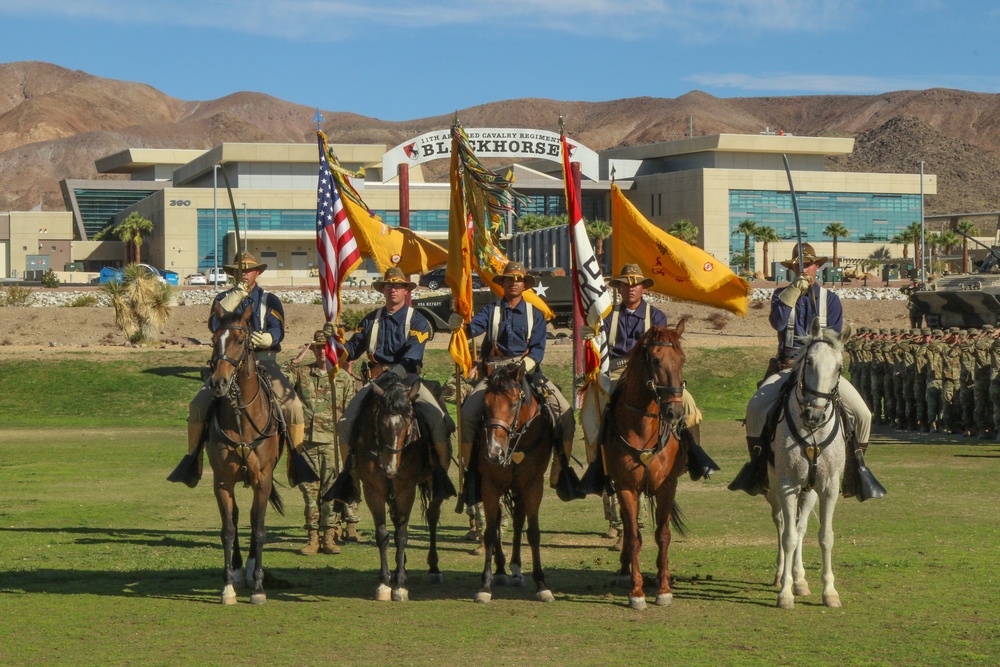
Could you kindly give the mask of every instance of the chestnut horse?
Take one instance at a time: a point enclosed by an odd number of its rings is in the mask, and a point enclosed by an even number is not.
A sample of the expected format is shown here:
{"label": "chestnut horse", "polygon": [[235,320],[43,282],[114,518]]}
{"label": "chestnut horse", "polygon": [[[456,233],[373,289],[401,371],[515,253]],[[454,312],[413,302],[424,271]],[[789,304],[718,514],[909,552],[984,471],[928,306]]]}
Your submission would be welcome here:
{"label": "chestnut horse", "polygon": [[239,512],[235,501],[234,488],[239,481],[253,489],[250,548],[244,576],[247,586],[252,587],[250,602],[258,605],[267,601],[263,587],[262,549],[266,539],[265,517],[268,500],[283,515],[282,502],[273,481],[273,473],[282,452],[284,437],[279,409],[272,400],[270,382],[260,376],[250,340],[252,308],[247,308],[241,315],[226,313],[216,303],[213,310],[220,324],[213,336],[212,372],[208,384],[215,398],[207,435],[208,458],[214,474],[213,486],[222,521],[221,537],[225,556],[221,602],[228,605],[236,604],[234,571],[243,565],[237,533]]}
{"label": "chestnut horse", "polygon": [[[412,403],[420,388],[418,382],[408,388],[405,382],[392,372],[385,372],[371,383],[368,395],[364,397],[352,436],[351,450],[363,488],[363,494],[373,520],[380,557],[380,582],[374,598],[381,601],[408,601],[407,579],[405,566],[410,516],[419,487],[425,503],[430,540],[427,562],[429,566],[428,582],[440,583],[444,580],[438,566],[437,530],[443,498],[432,498],[433,450],[428,428],[418,422]],[[387,504],[394,529],[396,570],[390,574],[388,554],[389,536],[386,519]]]}
{"label": "chestnut horse", "polygon": [[[476,479],[480,487],[486,523],[484,535],[485,561],[481,587],[475,596],[475,602],[489,602],[492,598],[492,583],[506,584],[505,556],[500,543],[501,501],[505,496],[512,507],[513,527],[513,545],[510,563],[511,576],[509,582],[518,586],[525,585],[521,567],[521,538],[526,517],[528,522],[527,535],[532,554],[532,575],[536,585],[536,598],[544,603],[555,600],[545,581],[540,559],[540,536],[538,513],[544,489],[545,473],[552,456],[554,425],[529,387],[523,363],[511,363],[493,372],[488,379],[484,395],[483,428],[477,440],[472,458]],[[496,576],[491,567],[491,559],[496,559]]]}
{"label": "chestnut horse", "polygon": [[664,607],[673,602],[668,561],[668,551],[671,539],[671,524],[684,533],[675,502],[678,478],[686,471],[687,448],[682,446],[679,431],[683,422],[682,393],[682,368],[685,357],[680,344],[687,318],[682,318],[674,329],[664,326],[650,328],[631,350],[627,366],[611,399],[602,433],[601,445],[607,474],[617,494],[623,525],[623,545],[618,581],[630,585],[629,606],[634,609],[644,609],[646,605],[639,559],[642,538],[637,525],[641,493],[650,496],[655,507],[655,537],[659,548],[657,564],[659,584],[655,603]]}

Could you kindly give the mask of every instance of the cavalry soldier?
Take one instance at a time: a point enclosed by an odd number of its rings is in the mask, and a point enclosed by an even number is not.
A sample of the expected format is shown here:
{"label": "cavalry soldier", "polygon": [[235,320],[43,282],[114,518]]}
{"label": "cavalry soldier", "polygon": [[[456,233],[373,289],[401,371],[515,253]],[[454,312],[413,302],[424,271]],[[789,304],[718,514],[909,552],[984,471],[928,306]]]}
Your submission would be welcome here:
{"label": "cavalry soldier", "polygon": [[[578,481],[569,464],[572,453],[575,423],[572,409],[556,385],[543,375],[540,368],[546,345],[546,322],[543,314],[522,297],[524,290],[534,287],[535,279],[519,261],[509,261],[501,274],[494,276],[493,281],[504,289],[503,297],[493,304],[484,306],[467,325],[466,332],[470,339],[485,334],[480,350],[480,381],[462,404],[462,431],[460,439],[461,456],[465,466],[469,466],[473,441],[481,423],[484,406],[483,402],[487,376],[492,369],[508,363],[523,363],[533,390],[546,406],[555,424],[560,441],[552,443],[557,453],[553,460],[550,476],[550,484],[564,501],[578,497],[575,490]],[[450,329],[457,330],[463,326],[462,318],[454,313],[449,320]]]}
{"label": "cavalry soldier", "polygon": [[[801,256],[802,271],[789,286],[774,291],[769,321],[778,333],[778,364],[784,366],[783,370],[766,378],[748,403],[745,424],[751,460],[728,488],[735,490],[743,490],[754,496],[768,487],[767,462],[770,455],[770,434],[765,433],[769,416],[776,407],[783,387],[791,372],[790,364],[798,342],[809,333],[813,320],[818,318],[820,326],[841,333],[843,325],[842,308],[839,297],[835,293],[820,286],[816,280],[816,272],[828,258],[817,257],[810,243],[802,243],[796,246],[791,260],[782,263],[786,268],[798,271],[797,257]],[[848,453],[842,490],[845,496],[856,495],[861,501],[867,497],[862,482],[865,473],[863,455],[868,445],[872,414],[857,391],[846,378],[841,377],[837,389],[844,409],[853,426],[853,439],[848,444]]]}
{"label": "cavalry soldier", "polygon": [[[433,489],[434,496],[455,496],[454,488],[447,475],[451,454],[450,437],[454,429],[454,423],[427,386],[419,380],[423,359],[425,345],[431,334],[431,327],[426,318],[406,303],[407,297],[416,284],[408,280],[398,267],[390,267],[386,271],[383,279],[374,281],[371,288],[383,294],[386,305],[364,316],[351,339],[346,341],[344,358],[354,360],[367,354],[369,376],[372,380],[385,372],[392,372],[409,383],[421,382],[413,405],[415,410],[429,429],[434,448]],[[340,441],[349,443],[364,398],[372,388],[369,382],[355,396],[347,406],[338,424]],[[328,322],[324,327],[324,335],[331,336],[334,332],[333,322]]]}
{"label": "cavalry soldier", "polygon": [[936,329],[931,332],[930,341],[927,346],[926,385],[925,395],[926,399],[926,431],[932,430],[936,432],[944,431],[946,427],[946,405],[944,401],[943,385],[945,376],[946,362],[946,346],[943,341],[944,335],[943,330]]}
{"label": "cavalry soldier", "polygon": [[991,437],[993,429],[991,411],[989,407],[989,391],[991,371],[992,344],[994,340],[994,327],[988,324],[983,326],[981,335],[974,341],[973,352],[975,359],[973,381],[974,421],[978,438],[984,440]]}
{"label": "cavalry soldier", "polygon": [[[216,303],[227,313],[243,314],[248,308],[252,311],[250,340],[258,365],[267,372],[274,399],[280,406],[280,410],[292,448],[298,448],[304,438],[303,409],[292,385],[281,371],[275,360],[285,334],[283,304],[275,294],[264,291],[257,283],[258,276],[267,269],[267,264],[259,263],[250,253],[242,252],[241,257],[242,279],[240,283],[215,297],[208,327],[214,333],[218,330],[219,320],[213,311]],[[202,472],[202,458],[199,447],[206,431],[213,395],[206,381],[189,404],[188,431],[188,454],[170,477],[170,481],[183,481],[193,488],[199,482]],[[237,265],[223,265],[229,275],[236,274]],[[185,468],[190,471],[189,476],[179,472]]]}
{"label": "cavalry soldier", "polygon": [[[325,554],[340,554],[338,543],[342,523],[347,524],[343,537],[350,533],[357,534],[355,525],[358,520],[356,502],[337,511],[332,500],[322,501],[323,486],[332,483],[338,473],[334,440],[336,426],[332,407],[333,395],[324,353],[326,337],[321,329],[314,333],[313,339],[288,366],[290,377],[303,406],[305,431],[303,451],[314,463],[319,480],[300,484],[304,501],[305,527],[308,532],[308,543],[298,551],[303,555],[314,555],[321,551]],[[340,369],[334,379],[338,409],[342,412],[355,393],[355,380],[347,371]],[[342,452],[348,443],[341,440],[340,444]]]}

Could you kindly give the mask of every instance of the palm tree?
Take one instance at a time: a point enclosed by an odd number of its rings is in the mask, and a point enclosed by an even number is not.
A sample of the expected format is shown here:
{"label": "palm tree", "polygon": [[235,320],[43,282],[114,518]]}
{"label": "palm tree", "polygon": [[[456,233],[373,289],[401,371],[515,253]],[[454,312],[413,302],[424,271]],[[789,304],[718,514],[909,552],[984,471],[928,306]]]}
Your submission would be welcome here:
{"label": "palm tree", "polygon": [[147,269],[136,264],[129,264],[124,269],[120,280],[106,283],[103,288],[114,308],[116,324],[130,342],[155,341],[159,330],[170,314],[173,295],[173,288],[152,274]]}
{"label": "palm tree", "polygon": [[[975,222],[968,220],[963,220],[958,222],[955,228],[957,231],[969,236],[974,236],[978,230]],[[968,247],[968,239],[962,236],[962,261],[961,272],[966,273],[970,270],[969,266]]]}
{"label": "palm tree", "polygon": [[913,221],[906,229],[912,233],[912,242],[914,246],[914,251],[915,267],[919,269],[922,268],[923,263],[923,259],[921,251],[921,239],[924,234],[924,231],[920,221]]}
{"label": "palm tree", "polygon": [[584,221],[587,235],[594,243],[594,248],[597,261],[600,267],[604,268],[604,253],[603,242],[612,235],[612,227],[610,223],[602,220],[595,220],[590,222]]}
{"label": "palm tree", "polygon": [[696,245],[699,232],[696,226],[686,219],[680,219],[667,229],[668,233],[690,245]]}
{"label": "palm tree", "polygon": [[568,224],[568,215],[564,214],[560,215],[551,215],[527,214],[517,218],[517,231],[522,232],[531,231],[555,226]]}
{"label": "palm tree", "polygon": [[[944,250],[947,254],[951,254],[952,249],[965,239],[959,237],[953,230],[947,230],[938,235],[937,241],[939,248]],[[963,256],[963,266],[965,261],[967,256]],[[950,263],[948,267],[950,270]]]}
{"label": "palm tree", "polygon": [[744,250],[742,254],[743,264],[745,272],[750,273],[752,255],[750,247],[750,238],[754,235],[757,228],[756,223],[750,218],[742,220],[732,234],[744,234]]}
{"label": "palm tree", "polygon": [[763,270],[766,279],[771,271],[771,266],[769,260],[769,245],[781,241],[780,237],[772,227],[764,226],[757,227],[754,235],[756,240],[762,243],[763,261]]}
{"label": "palm tree", "polygon": [[903,259],[908,259],[908,245],[914,241],[914,233],[909,228],[902,230],[895,236],[891,240],[892,243],[902,245]]}
{"label": "palm tree", "polygon": [[126,263],[131,262],[137,264],[141,262],[140,249],[143,242],[143,236],[151,233],[154,228],[152,221],[133,211],[126,219],[114,227],[111,233],[117,238],[127,244],[127,252]]}
{"label": "palm tree", "polygon": [[835,222],[828,225],[822,232],[823,235],[832,237],[833,241],[833,265],[836,269],[838,265],[838,239],[850,236],[850,230],[840,222]]}

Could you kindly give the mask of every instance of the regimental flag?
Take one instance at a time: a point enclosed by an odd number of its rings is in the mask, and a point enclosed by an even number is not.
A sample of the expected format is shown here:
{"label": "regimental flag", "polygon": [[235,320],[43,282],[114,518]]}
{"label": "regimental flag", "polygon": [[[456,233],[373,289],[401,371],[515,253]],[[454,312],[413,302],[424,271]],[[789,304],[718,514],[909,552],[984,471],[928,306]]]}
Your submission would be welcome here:
{"label": "regimental flag", "polygon": [[336,186],[343,195],[342,202],[360,252],[373,260],[379,273],[384,274],[387,269],[394,266],[399,268],[407,275],[423,273],[442,265],[448,260],[447,251],[439,245],[409,229],[386,225],[365,203],[350,181],[350,177],[363,177],[363,172],[353,173],[342,167],[331,152],[333,178]]}
{"label": "regimental flag", "polygon": [[687,244],[647,221],[625,196],[616,185],[612,185],[612,249],[614,266],[619,267],[629,263],[638,264],[643,270],[643,274],[653,279],[654,283],[650,289],[681,300],[697,302],[722,308],[742,317],[747,315],[750,288],[748,284],[731,271],[726,265],[700,248]]}
{"label": "regimental flag", "polygon": [[[337,324],[341,308],[340,288],[345,276],[355,269],[361,261],[361,254],[355,241],[327,159],[326,138],[323,132],[318,132],[319,158],[319,170],[316,219],[317,243],[320,285],[326,321]],[[325,351],[328,369],[338,369],[338,356],[343,347],[343,339],[340,333],[327,339]]]}
{"label": "regimental flag", "polygon": [[[500,298],[503,294],[503,288],[492,281],[494,277],[501,274],[509,260],[497,244],[497,237],[503,229],[506,215],[513,210],[515,200],[524,200],[523,196],[513,190],[513,175],[500,176],[484,166],[476,156],[463,129],[457,123],[452,129],[453,180],[452,191],[453,202],[456,195],[455,178],[461,181],[462,205],[470,222],[472,266],[484,283]],[[553,318],[555,314],[534,290],[524,290],[522,297],[542,312],[547,321]],[[458,153],[458,164],[454,167],[454,155]],[[456,209],[454,203],[451,210],[453,216]]]}
{"label": "regimental flag", "polygon": [[[450,179],[451,194],[450,199],[448,247],[448,260],[445,276],[445,280],[452,292],[452,310],[462,317],[465,325],[471,320],[473,304],[472,287],[472,253],[468,214],[465,204],[464,190],[460,170],[460,159],[456,144],[455,130],[453,127]],[[467,376],[473,364],[466,333],[464,327],[452,332],[449,347],[451,356]]]}
{"label": "regimental flag", "polygon": [[613,302],[586,231],[582,213],[581,198],[573,177],[570,161],[571,147],[564,133],[561,137],[563,170],[569,226],[574,297],[587,325],[593,330],[595,336],[585,342],[584,380],[579,392],[581,399],[581,421],[588,458],[591,462],[596,455],[601,420],[609,400],[610,381],[609,350],[603,328],[603,320],[612,311]]}

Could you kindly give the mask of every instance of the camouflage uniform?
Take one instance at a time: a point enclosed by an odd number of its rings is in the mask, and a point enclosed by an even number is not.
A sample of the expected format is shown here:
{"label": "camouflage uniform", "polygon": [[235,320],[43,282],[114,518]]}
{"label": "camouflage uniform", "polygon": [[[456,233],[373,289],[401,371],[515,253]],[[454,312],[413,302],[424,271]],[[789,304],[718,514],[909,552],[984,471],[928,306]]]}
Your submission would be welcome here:
{"label": "camouflage uniform", "polygon": [[943,395],[943,384],[945,375],[946,359],[946,347],[943,341],[944,332],[935,329],[932,333],[931,342],[927,344],[926,387],[926,409],[928,430],[943,431],[946,423],[945,414],[945,405]]}
{"label": "camouflage uniform", "polygon": [[975,415],[975,397],[974,393],[976,360],[975,347],[975,341],[981,331],[975,328],[970,330],[968,336],[959,344],[961,365],[961,369],[959,393],[959,420],[964,434],[968,436],[974,435],[976,430]]}
{"label": "camouflage uniform", "polygon": [[989,402],[992,407],[993,427],[994,438],[1000,440],[1000,337],[993,339],[991,345],[991,376],[989,388]]}
{"label": "camouflage uniform", "polygon": [[908,430],[912,428],[911,422],[914,418],[914,407],[912,402],[915,364],[913,353],[913,342],[915,338],[911,333],[904,333],[895,347],[896,351],[894,362],[894,376],[897,408],[896,419],[897,429]]}
{"label": "camouflage uniform", "polygon": [[895,425],[897,416],[896,394],[895,390],[896,382],[895,376],[896,358],[899,329],[891,329],[889,335],[883,343],[883,384],[884,420],[887,425]]}
{"label": "camouflage uniform", "polygon": [[932,419],[928,417],[927,401],[926,397],[927,389],[930,338],[931,330],[926,328],[919,331],[919,336],[913,347],[914,353],[914,379],[912,396],[913,398],[915,427],[919,427],[922,431],[926,432],[930,430],[929,424]]}
{"label": "camouflage uniform", "polygon": [[[289,375],[294,378],[293,383],[303,405],[305,428],[304,453],[309,457],[322,481],[298,485],[305,501],[305,530],[310,531],[325,531],[339,528],[341,523],[358,523],[358,506],[356,502],[336,513],[333,501],[323,502],[321,498],[337,476],[334,436],[336,425],[333,415],[331,389],[328,372],[325,368],[325,359],[308,364],[288,364]],[[342,412],[344,408],[356,393],[355,379],[342,368],[335,378],[338,412]],[[341,455],[346,458],[346,443],[341,443]]]}
{"label": "camouflage uniform", "polygon": [[884,393],[885,361],[884,343],[889,334],[889,329],[881,329],[871,344],[872,362],[870,368],[871,380],[872,410],[874,423],[885,424]]}
{"label": "camouflage uniform", "polygon": [[974,414],[976,433],[982,440],[990,437],[992,430],[992,411],[989,405],[989,393],[993,336],[993,326],[985,325],[980,336],[974,343],[975,366],[974,371]]}
{"label": "camouflage uniform", "polygon": [[942,400],[944,407],[945,422],[948,429],[953,432],[957,432],[961,429],[960,408],[958,397],[960,389],[961,373],[961,352],[959,344],[965,334],[955,326],[949,330],[949,335],[945,341],[945,372],[942,390]]}

